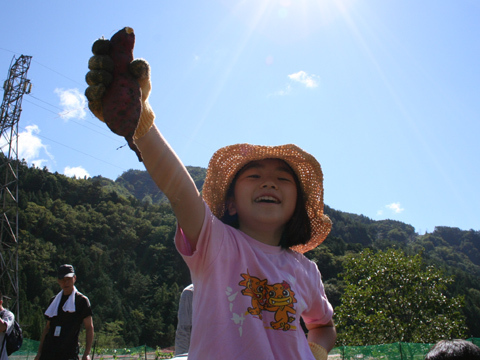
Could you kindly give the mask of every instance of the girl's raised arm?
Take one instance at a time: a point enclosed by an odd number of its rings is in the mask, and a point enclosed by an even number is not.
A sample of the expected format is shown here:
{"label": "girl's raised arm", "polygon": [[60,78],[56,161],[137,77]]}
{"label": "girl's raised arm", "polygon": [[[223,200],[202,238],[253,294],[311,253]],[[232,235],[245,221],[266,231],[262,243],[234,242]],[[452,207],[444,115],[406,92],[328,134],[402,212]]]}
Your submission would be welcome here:
{"label": "girl's raised arm", "polygon": [[184,165],[154,124],[149,131],[142,137],[135,142],[141,152],[144,164],[151,177],[162,192],[166,195],[170,202],[178,222],[191,245],[193,252],[203,223],[205,209],[201,196],[197,189],[193,180]]}
{"label": "girl's raised arm", "polygon": [[202,226],[205,209],[199,193],[191,177],[180,160],[153,123],[156,116],[147,101],[151,90],[150,71],[150,66],[145,59],[134,59],[133,52],[135,37],[132,27],[125,27],[114,34],[110,40],[102,38],[95,41],[92,46],[93,55],[88,62],[89,71],[86,76],[88,86],[85,91],[89,108],[96,117],[105,122],[112,131],[118,135],[125,137],[130,147],[144,163],[147,170],[156,184],[169,200],[179,223],[185,235],[190,242],[193,251],[196,247],[196,243]]}

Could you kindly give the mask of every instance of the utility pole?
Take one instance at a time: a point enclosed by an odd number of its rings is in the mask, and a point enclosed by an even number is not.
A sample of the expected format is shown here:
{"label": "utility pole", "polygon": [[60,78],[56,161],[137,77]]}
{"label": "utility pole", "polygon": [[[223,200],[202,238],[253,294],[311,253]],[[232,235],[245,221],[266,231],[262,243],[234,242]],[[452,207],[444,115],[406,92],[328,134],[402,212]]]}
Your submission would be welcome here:
{"label": "utility pole", "polygon": [[18,269],[18,248],[19,244],[18,233],[18,171],[19,167],[18,150],[18,123],[20,118],[23,95],[30,93],[32,85],[26,77],[32,57],[22,55],[17,58],[13,57],[8,77],[3,86],[4,92],[0,115],[0,146],[2,151],[0,155],[0,261],[0,287],[4,296],[11,299],[9,307],[15,314],[16,319],[19,323],[19,292]]}

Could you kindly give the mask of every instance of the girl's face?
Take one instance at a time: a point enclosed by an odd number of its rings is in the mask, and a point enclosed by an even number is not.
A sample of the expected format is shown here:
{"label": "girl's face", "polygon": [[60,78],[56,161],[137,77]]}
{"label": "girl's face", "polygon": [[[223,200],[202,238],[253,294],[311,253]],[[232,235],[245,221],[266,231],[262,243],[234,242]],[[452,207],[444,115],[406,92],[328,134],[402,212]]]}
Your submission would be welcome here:
{"label": "girl's face", "polygon": [[239,229],[253,237],[260,232],[264,234],[273,234],[280,239],[285,225],[291,218],[295,209],[297,197],[297,188],[295,180],[295,176],[290,168],[284,161],[277,159],[267,159],[259,161],[255,161],[246,165],[237,176],[234,188],[234,197],[230,201],[227,208],[230,215],[238,214]]}

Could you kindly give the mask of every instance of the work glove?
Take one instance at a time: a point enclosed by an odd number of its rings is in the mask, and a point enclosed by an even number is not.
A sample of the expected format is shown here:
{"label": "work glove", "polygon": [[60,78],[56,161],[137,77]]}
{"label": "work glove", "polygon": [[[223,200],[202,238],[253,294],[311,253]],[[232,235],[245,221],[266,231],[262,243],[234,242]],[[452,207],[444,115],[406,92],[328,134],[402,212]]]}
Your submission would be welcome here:
{"label": "work glove", "polygon": [[127,27],[114,34],[110,40],[102,38],[95,41],[92,47],[93,54],[88,63],[89,71],[86,75],[87,88],[85,92],[90,110],[97,118],[106,123],[111,130],[118,135],[125,137],[130,148],[135,151],[140,161],[142,161],[142,155],[133,141],[146,134],[153,124],[155,115],[148,102],[148,98],[151,90],[150,66],[145,59],[133,59],[133,51],[135,39],[133,29]]}
{"label": "work glove", "polygon": [[309,342],[309,345],[312,352],[316,360],[327,360],[328,358],[328,353],[326,349],[320,345],[317,344],[312,342]]}

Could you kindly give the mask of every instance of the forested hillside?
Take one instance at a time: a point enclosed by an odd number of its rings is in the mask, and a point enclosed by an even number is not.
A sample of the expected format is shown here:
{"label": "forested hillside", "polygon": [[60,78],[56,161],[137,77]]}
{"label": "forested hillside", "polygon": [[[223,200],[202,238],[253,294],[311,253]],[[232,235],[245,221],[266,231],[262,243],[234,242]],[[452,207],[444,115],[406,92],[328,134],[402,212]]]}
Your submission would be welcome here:
{"label": "forested hillside", "polygon": [[[136,346],[142,344],[165,347],[173,345],[178,300],[181,291],[190,281],[188,269],[174,248],[175,219],[168,203],[155,186],[146,172],[134,170],[127,171],[115,181],[100,177],[85,179],[72,179],[45,169],[29,168],[22,162],[19,177],[19,222],[20,230],[19,267],[21,321],[27,338],[39,339],[44,324],[43,312],[52,296],[59,291],[55,276],[56,268],[63,263],[73,263],[77,272],[77,288],[90,297],[94,313],[94,323],[98,341],[111,346]],[[317,262],[323,276],[329,298],[334,306],[339,306],[345,286],[340,276],[345,256],[369,248],[375,251],[394,248],[403,250],[407,254],[421,254],[426,264],[435,266],[455,278],[445,295],[465,297],[464,312],[470,336],[480,337],[480,232],[446,227],[436,227],[433,233],[418,236],[411,225],[392,220],[374,221],[364,216],[345,213],[326,206],[325,210],[333,222],[333,228],[325,243],[306,255]],[[190,171],[199,189],[203,184],[206,169],[190,167]]]}

